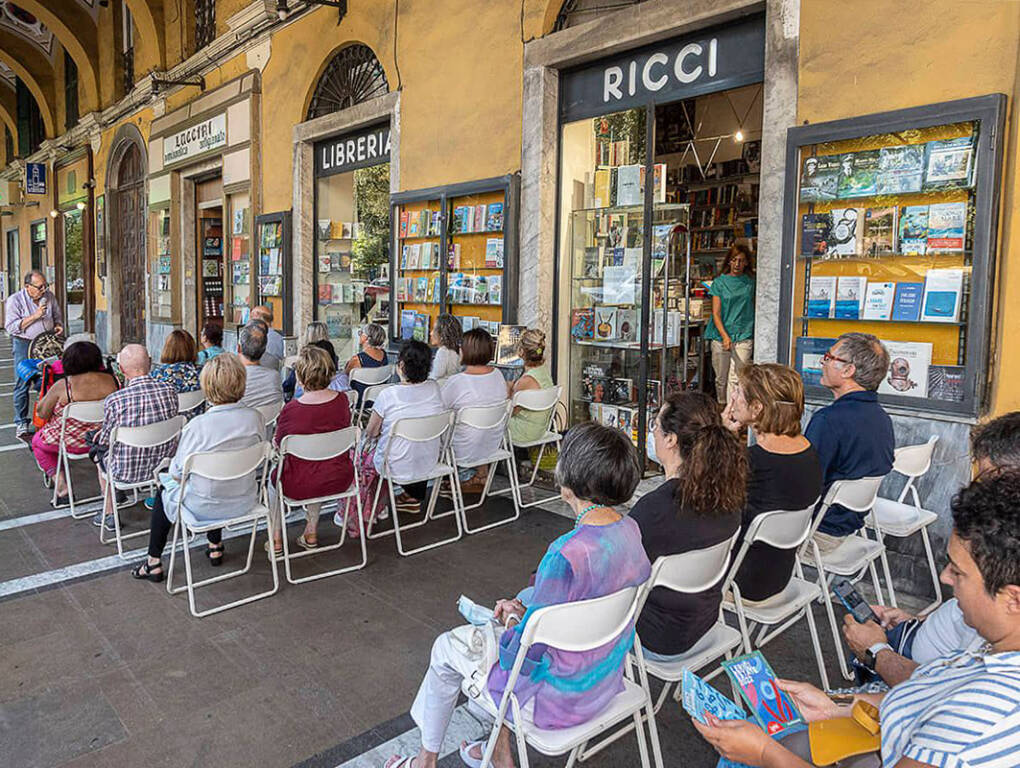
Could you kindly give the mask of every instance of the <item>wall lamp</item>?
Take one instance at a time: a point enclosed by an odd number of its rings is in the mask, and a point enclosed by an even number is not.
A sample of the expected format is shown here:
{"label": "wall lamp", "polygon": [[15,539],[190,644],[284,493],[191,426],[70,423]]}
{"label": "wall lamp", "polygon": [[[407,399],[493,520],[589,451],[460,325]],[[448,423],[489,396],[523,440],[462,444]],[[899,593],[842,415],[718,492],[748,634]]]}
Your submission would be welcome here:
{"label": "wall lamp", "polygon": [[[306,5],[318,5],[338,8],[338,25],[342,22],[348,10],[348,4],[347,0],[304,0]],[[277,0],[276,9],[277,15],[280,21],[284,21],[287,17],[289,12],[288,5],[288,0]]]}

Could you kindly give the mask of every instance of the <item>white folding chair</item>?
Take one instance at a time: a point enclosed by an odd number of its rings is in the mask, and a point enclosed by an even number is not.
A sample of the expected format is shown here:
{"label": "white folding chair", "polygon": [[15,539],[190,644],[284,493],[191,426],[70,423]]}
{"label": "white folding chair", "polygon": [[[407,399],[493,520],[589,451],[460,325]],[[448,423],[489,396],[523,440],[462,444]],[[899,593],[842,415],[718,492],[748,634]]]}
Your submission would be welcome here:
{"label": "white folding chair", "polygon": [[[508,435],[509,450],[513,453],[515,448],[541,448],[535,460],[530,480],[523,484],[517,479],[516,483],[512,483],[510,488],[493,491],[491,495],[500,495],[507,492],[517,492],[519,509],[528,508],[560,499],[559,493],[524,503],[521,497],[521,490],[534,485],[546,446],[555,445],[558,451],[562,437],[554,428],[554,421],[562,387],[556,386],[539,390],[526,390],[515,393],[511,402],[511,413],[518,408],[535,412],[548,412],[548,421],[544,434],[536,440],[524,442],[516,442]],[[513,473],[516,478],[516,465]]]}
{"label": "white folding chair", "polygon": [[[432,549],[459,540],[462,536],[462,503],[456,478],[456,469],[450,450],[454,412],[447,410],[435,415],[400,419],[392,425],[383,459],[383,467],[373,500],[372,510],[377,509],[382,485],[385,479],[388,490],[393,528],[385,531],[373,533],[374,517],[370,520],[367,537],[373,539],[395,534],[398,552],[405,556]],[[453,488],[453,515],[457,532],[454,536],[409,550],[404,550],[402,533],[422,526],[435,518],[434,511],[443,478],[448,478]],[[415,443],[438,441],[437,462],[431,470],[419,477],[394,479],[390,465],[390,454],[396,438]],[[420,482],[432,482],[427,508],[422,519],[410,525],[400,526],[394,489],[394,482],[403,485]]]}
{"label": "white folding chair", "polygon": [[88,453],[69,453],[66,449],[66,435],[67,419],[73,419],[82,423],[95,425],[99,429],[104,419],[104,401],[72,401],[62,409],[57,465],[54,475],[52,506],[57,507],[57,479],[63,470],[66,476],[70,514],[73,519],[80,519],[91,516],[96,511],[75,512],[75,505],[103,499],[102,494],[84,499],[75,500],[70,462],[90,459]]}
{"label": "white folding chair", "polygon": [[394,373],[394,365],[385,365],[373,368],[365,368],[361,367],[350,370],[349,381],[366,385],[366,389],[358,402],[357,422],[360,426],[364,426],[365,412],[365,403],[374,401],[374,397],[370,397],[369,390],[376,394],[382,389],[374,389],[378,385],[388,384]]}
{"label": "white folding chair", "polygon": [[[735,578],[751,546],[759,542],[782,550],[796,550],[798,555],[803,552],[821,519],[820,513],[812,522],[812,514],[818,504],[815,503],[801,510],[780,510],[763,513],[755,517],[748,528],[742,544],[730,567],[730,572],[723,586],[723,609],[736,614],[745,653],[749,653],[774,639],[804,617],[807,621],[823,688],[828,689],[829,683],[811,604],[824,594],[820,586],[805,579],[799,559],[795,559],[790,581],[780,593],[761,601],[745,601]],[[759,625],[762,629],[752,643],[751,634]]]}
{"label": "white folding chair", "polygon": [[289,355],[284,358],[281,367],[281,379],[285,381],[296,366],[296,363],[299,358],[299,355]]}
{"label": "white folding chair", "polygon": [[279,415],[282,410],[284,404],[282,400],[266,404],[255,406],[255,410],[259,411],[262,414],[267,430],[269,430],[273,428]]}
{"label": "white folding chair", "polygon": [[[271,527],[269,510],[265,505],[265,472],[272,445],[264,441],[247,448],[229,451],[195,453],[185,457],[177,506],[177,519],[174,525],[166,587],[169,594],[177,594],[186,590],[188,594],[190,610],[194,617],[203,617],[270,596],[278,591],[279,585],[277,564],[275,558],[269,558],[273,580],[272,589],[199,612],[196,607],[195,592],[199,588],[239,576],[248,572],[252,566],[256,537],[260,521]],[[214,522],[200,522],[193,519],[183,503],[192,476],[199,476],[212,481],[221,482],[241,478],[261,471],[263,480],[259,485],[259,499],[255,506]],[[188,543],[190,537],[213,530],[249,523],[251,533],[245,567],[199,581],[194,580]],[[178,537],[182,540],[183,558],[185,563],[186,586],[173,588],[173,575]]]}
{"label": "white folding chair", "polygon": [[[927,528],[939,518],[936,513],[924,509],[920,503],[915,481],[926,473],[930,468],[934,451],[939,437],[933,434],[926,443],[898,448],[895,452],[893,471],[905,476],[908,480],[896,500],[878,497],[868,519],[868,525],[874,529],[876,520],[883,537],[906,538],[919,532],[922,538],[936,599],[921,611],[919,615],[925,615],[939,607],[943,601],[938,569],[935,562]],[[897,605],[895,595],[890,581],[890,601],[893,606]],[[909,491],[913,504],[904,501]]]}
{"label": "white folding chair", "polygon": [[[463,525],[465,532],[473,534],[517,520],[520,514],[520,499],[516,487],[516,469],[508,442],[507,425],[510,414],[510,402],[506,401],[498,405],[462,408],[457,414],[454,427],[454,435],[459,427],[487,432],[499,432],[501,436],[499,447],[490,455],[476,461],[467,461],[456,456],[456,452],[451,442],[454,464],[459,468],[470,468],[487,466],[488,472],[485,485],[479,500],[470,506],[464,504],[462,486],[460,490],[462,509],[464,513],[482,506],[489,493],[499,461],[506,461],[509,480],[511,487],[514,512],[511,516],[476,528],[470,528],[465,514]],[[457,483],[460,484],[458,473]]]}
{"label": "white folding chair", "polygon": [[[567,767],[573,766],[585,744],[614,726],[631,719],[636,729],[641,766],[651,768],[642,712],[648,720],[658,765],[659,747],[654,744],[658,737],[654,722],[654,712],[639,638],[635,634],[633,654],[640,679],[635,682],[631,665],[625,663],[623,687],[606,708],[590,721],[570,728],[552,730],[539,728],[534,722],[532,702],[521,706],[514,692],[526,656],[534,644],[544,644],[562,651],[583,652],[604,646],[630,630],[636,616],[641,587],[630,587],[600,598],[548,606],[533,612],[521,632],[520,645],[503,694],[497,707],[486,689],[478,690],[470,680],[465,680],[461,690],[495,719],[482,759],[482,768],[490,766],[500,728],[506,726],[515,733],[520,768],[529,768],[528,745],[547,757],[569,754]],[[512,711],[512,721],[507,717],[508,709]]]}
{"label": "white folding chair", "polygon": [[[360,399],[357,398],[357,391],[351,390],[348,395],[348,398],[352,408],[352,423],[362,427],[366,426],[372,409],[366,403],[373,403],[384,389],[395,385],[388,383],[382,383],[369,386],[365,389]],[[353,411],[356,402],[357,406]]]}
{"label": "white folding chair", "polygon": [[[367,565],[367,551],[361,511],[360,489],[356,470],[351,485],[343,492],[309,499],[295,500],[284,495],[281,481],[277,490],[280,523],[282,530],[283,556],[286,578],[291,584],[299,584],[360,569]],[[339,543],[294,553],[290,552],[286,527],[287,514],[295,507],[317,504],[321,507],[334,503],[339,504],[346,499],[346,509]],[[356,448],[359,442],[359,429],[354,426],[330,432],[310,435],[288,435],[283,438],[279,450],[279,472],[281,477],[284,464],[288,456],[305,461],[322,462],[344,455]],[[341,548],[345,544],[352,497],[356,504],[355,512],[358,520],[362,558],[358,564],[297,579],[293,578],[291,571],[292,560]],[[271,557],[276,556],[271,547]]]}
{"label": "white folding chair", "polygon": [[191,392],[178,393],[178,412],[186,417],[190,419],[192,416],[191,412],[200,407],[205,401],[205,395],[203,390],[199,389]]}
{"label": "white folding chair", "polygon": [[[143,426],[133,427],[116,426],[111,430],[106,465],[106,483],[101,525],[99,529],[99,538],[102,545],[115,541],[119,557],[124,558],[123,541],[149,534],[149,528],[126,535],[122,533],[119,513],[120,507],[116,500],[116,491],[132,491],[133,501],[128,506],[138,503],[138,490],[150,491],[158,486],[158,478],[154,472],[151,477],[139,482],[129,483],[118,481],[113,475],[111,457],[116,445],[122,445],[129,448],[138,449],[156,448],[178,438],[186,421],[182,413],[170,419]],[[115,532],[114,540],[105,536],[108,504],[111,508]]]}
{"label": "white folding chair", "polygon": [[[739,528],[730,539],[703,549],[658,558],[652,567],[651,576],[639,595],[637,614],[639,616],[652,590],[659,587],[686,594],[701,593],[722,581],[726,575],[732,551],[740,534]],[[647,674],[665,683],[653,710],[657,715],[674,685],[682,681],[685,668],[694,673],[721,658],[730,659],[741,646],[741,633],[726,624],[720,609],[718,622],[686,652],[667,662],[649,658],[643,659]],[[578,758],[583,762],[634,729],[634,723],[628,724],[590,748],[583,748]],[[662,765],[656,732],[651,740],[657,766]],[[724,671],[718,667],[702,679],[709,680]],[[677,685],[674,699],[680,701],[682,691]],[[653,720],[649,727],[657,730]]]}
{"label": "white folding chair", "polygon": [[[847,667],[841,635],[837,625],[829,593],[834,576],[843,576],[854,582],[859,581],[866,570],[870,572],[877,600],[881,605],[883,598],[875,561],[881,561],[887,585],[892,596],[893,588],[887,562],[880,524],[876,520],[874,524],[877,540],[869,539],[862,529],[846,537],[836,549],[823,555],[812,536],[799,556],[801,562],[816,569],[817,574],[843,676],[849,681],[855,678]],[[831,486],[817,515],[815,529],[831,506],[839,505],[863,515],[873,508],[883,477],[867,477],[859,479],[835,481]]]}

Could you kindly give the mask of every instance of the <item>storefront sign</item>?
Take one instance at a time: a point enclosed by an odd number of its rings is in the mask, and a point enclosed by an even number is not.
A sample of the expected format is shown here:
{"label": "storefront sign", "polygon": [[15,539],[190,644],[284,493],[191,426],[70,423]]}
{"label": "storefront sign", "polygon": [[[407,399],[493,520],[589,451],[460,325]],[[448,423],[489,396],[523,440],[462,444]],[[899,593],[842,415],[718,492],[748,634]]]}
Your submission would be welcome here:
{"label": "storefront sign", "polygon": [[756,15],[740,22],[691,34],[672,40],[650,45],[563,73],[560,82],[560,117],[564,122],[644,105],[651,101],[663,103],[758,82],[764,78],[764,16]]}
{"label": "storefront sign", "polygon": [[43,195],[47,194],[46,179],[46,165],[42,163],[36,163],[28,162],[26,165],[26,183],[25,188],[26,194],[37,195]]}
{"label": "storefront sign", "polygon": [[170,165],[215,149],[225,146],[227,142],[226,123],[226,114],[220,114],[177,133],[165,137],[163,143],[164,165]]}
{"label": "storefront sign", "polygon": [[315,176],[327,176],[387,162],[390,158],[390,128],[388,123],[320,142],[315,145]]}

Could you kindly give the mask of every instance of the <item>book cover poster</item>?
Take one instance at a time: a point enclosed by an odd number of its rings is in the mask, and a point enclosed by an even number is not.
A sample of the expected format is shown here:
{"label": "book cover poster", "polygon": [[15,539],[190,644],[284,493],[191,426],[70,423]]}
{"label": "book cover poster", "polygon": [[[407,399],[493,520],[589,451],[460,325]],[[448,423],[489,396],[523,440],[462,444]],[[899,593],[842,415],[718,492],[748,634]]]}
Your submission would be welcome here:
{"label": "book cover poster", "polygon": [[834,317],[840,319],[860,319],[864,304],[867,282],[867,277],[856,277],[842,276],[837,279],[837,284]]}
{"label": "book cover poster", "polygon": [[905,145],[903,146],[885,147],[879,150],[879,166],[876,185],[876,194],[895,194],[917,192],[922,188],[925,149],[923,145]]}
{"label": "book cover poster", "polygon": [[926,275],[921,321],[930,322],[957,322],[959,318],[964,269],[929,269]]}
{"label": "book cover poster", "polygon": [[798,337],[796,341],[795,366],[805,385],[819,386],[822,372],[821,360],[824,354],[832,347],[836,340],[832,338],[806,337]]}
{"label": "book cover poster", "polygon": [[807,256],[824,256],[828,249],[828,243],[832,222],[831,213],[812,213],[802,215],[801,238],[801,254]]}
{"label": "book cover poster", "polygon": [[901,207],[899,222],[899,252],[903,255],[924,255],[927,250],[929,205],[917,205]]}
{"label": "book cover poster", "polygon": [[643,203],[642,177],[643,165],[625,165],[619,167],[617,171],[617,185],[616,204],[620,206],[637,206]]}
{"label": "book cover poster", "polygon": [[595,310],[595,341],[606,341],[616,339],[618,334],[618,318],[616,309],[607,307],[597,307]]}
{"label": "book cover poster", "polygon": [[896,286],[895,282],[868,282],[862,316],[866,320],[890,320],[892,312]]}
{"label": "book cover poster", "polygon": [[618,309],[618,322],[619,340],[627,342],[632,342],[637,340],[637,334],[638,314],[636,310],[632,309]]}
{"label": "book cover poster", "polygon": [[926,151],[925,175],[923,185],[924,189],[935,189],[949,187],[968,187],[972,182],[973,158],[973,138],[968,136],[953,139],[932,141],[927,144]]}
{"label": "book cover poster", "polygon": [[807,310],[808,318],[831,318],[836,294],[836,277],[823,277],[810,277]]}
{"label": "book cover poster", "polygon": [[879,386],[878,393],[926,397],[928,389],[928,370],[931,363],[932,344],[928,342],[907,342],[882,340],[888,352],[890,361],[887,374]]}
{"label": "book cover poster", "polygon": [[869,150],[845,154],[840,157],[840,171],[837,196],[841,199],[868,196],[876,194],[876,188],[880,157],[880,150]]}
{"label": "book cover poster", "polygon": [[800,184],[800,203],[832,201],[836,199],[837,195],[840,175],[840,156],[834,156],[808,157],[804,159]]}
{"label": "book cover poster", "polygon": [[486,230],[492,232],[502,231],[503,227],[503,203],[499,202],[488,204],[486,218]]}
{"label": "book cover poster", "polygon": [[720,663],[739,691],[754,718],[766,733],[770,735],[781,732],[794,725],[800,724],[804,721],[789,695],[780,689],[776,683],[776,676],[760,650]]}
{"label": "book cover poster", "polygon": [[929,205],[928,220],[927,247],[928,251],[955,252],[963,250],[965,239],[967,207],[967,202],[954,202],[933,204]]}
{"label": "book cover poster", "polygon": [[572,310],[571,325],[571,336],[576,340],[586,340],[594,338],[594,308],[580,308]]}
{"label": "book cover poster", "polygon": [[858,241],[861,210],[856,208],[835,208],[831,210],[832,221],[828,243],[828,255],[852,256],[858,253]]}
{"label": "book cover poster", "polygon": [[965,368],[961,366],[953,366],[933,365],[928,368],[928,389],[927,396],[932,399],[953,402],[963,402],[965,398]]}
{"label": "book cover poster", "polygon": [[920,319],[922,301],[925,284],[917,282],[897,282],[891,320],[896,321],[916,322]]}
{"label": "book cover poster", "polygon": [[891,207],[873,208],[866,209],[865,214],[861,253],[870,256],[885,256],[893,253],[895,249],[896,221],[896,208]]}

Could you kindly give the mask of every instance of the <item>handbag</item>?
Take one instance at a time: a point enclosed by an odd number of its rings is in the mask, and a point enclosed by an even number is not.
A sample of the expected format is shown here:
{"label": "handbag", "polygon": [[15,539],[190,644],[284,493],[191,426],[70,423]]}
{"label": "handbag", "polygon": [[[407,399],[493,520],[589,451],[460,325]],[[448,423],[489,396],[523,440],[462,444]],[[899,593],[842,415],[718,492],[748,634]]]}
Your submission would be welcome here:
{"label": "handbag", "polygon": [[466,676],[468,694],[472,698],[478,698],[487,688],[489,672],[499,659],[499,639],[496,633],[497,624],[491,621],[481,625],[469,624],[457,627],[450,631],[452,641],[458,646],[465,657],[474,663],[470,675]]}

